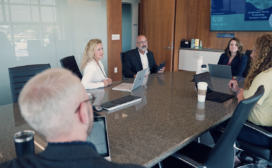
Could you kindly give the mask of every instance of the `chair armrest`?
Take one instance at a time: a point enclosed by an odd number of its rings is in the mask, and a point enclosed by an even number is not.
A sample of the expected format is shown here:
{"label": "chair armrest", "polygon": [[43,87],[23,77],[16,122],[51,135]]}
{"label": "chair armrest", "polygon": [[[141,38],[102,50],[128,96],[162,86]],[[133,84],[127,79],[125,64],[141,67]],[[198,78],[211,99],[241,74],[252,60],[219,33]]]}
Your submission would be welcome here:
{"label": "chair armrest", "polygon": [[172,156],[178,159],[179,160],[180,160],[191,166],[199,168],[203,168],[202,167],[204,168],[204,165],[195,161],[196,160],[193,160],[190,158],[180,153],[177,152],[172,155]]}
{"label": "chair armrest", "polygon": [[272,138],[272,133],[254,124],[247,121],[244,125],[261,133],[268,137]]}

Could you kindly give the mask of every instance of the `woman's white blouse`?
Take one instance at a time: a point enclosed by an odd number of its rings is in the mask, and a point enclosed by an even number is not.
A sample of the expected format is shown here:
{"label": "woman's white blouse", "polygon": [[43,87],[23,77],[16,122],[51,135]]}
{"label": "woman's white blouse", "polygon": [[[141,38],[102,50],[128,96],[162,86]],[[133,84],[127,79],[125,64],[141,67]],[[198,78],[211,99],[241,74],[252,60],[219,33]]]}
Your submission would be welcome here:
{"label": "woman's white blouse", "polygon": [[[104,67],[101,61],[99,60],[98,62],[100,66],[100,67],[98,65],[95,60],[93,60],[87,64],[84,70],[84,74],[82,79],[81,82],[83,85],[85,89],[92,89],[102,87],[104,87],[104,84],[103,81],[108,78],[105,76],[106,74],[104,70]],[[99,68],[101,67],[101,69]]]}

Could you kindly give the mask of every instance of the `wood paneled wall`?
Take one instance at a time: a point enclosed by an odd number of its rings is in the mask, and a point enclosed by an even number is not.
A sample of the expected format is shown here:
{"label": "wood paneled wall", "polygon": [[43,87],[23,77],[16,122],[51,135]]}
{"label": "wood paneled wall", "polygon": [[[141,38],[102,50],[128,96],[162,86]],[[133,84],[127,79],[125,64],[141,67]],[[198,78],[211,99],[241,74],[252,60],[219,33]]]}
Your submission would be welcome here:
{"label": "wood paneled wall", "polygon": [[[122,0],[107,0],[107,19],[108,47],[108,77],[112,79],[114,81],[118,81],[122,80],[122,66],[121,61],[120,54],[122,51]],[[112,40],[112,34],[120,34],[120,40]],[[114,68],[117,67],[117,73],[114,73]]]}
{"label": "wood paneled wall", "polygon": [[[216,36],[218,32],[210,31],[210,0],[176,0],[176,11],[175,30],[175,34],[174,57],[174,63],[173,70],[176,71],[178,70],[178,58],[180,43],[181,39],[193,39],[197,38],[203,41],[203,47],[207,48],[218,49],[225,49],[230,38],[217,38]],[[235,33],[235,37],[239,38],[243,44],[244,50],[251,49],[256,38],[267,32],[223,32],[226,33]]]}
{"label": "wood paneled wall", "polygon": [[139,16],[139,24],[138,22],[139,26],[139,35],[146,35],[145,22],[146,21],[145,16],[145,9],[146,11],[145,6],[146,1],[144,0],[140,0],[139,13],[140,11]]}

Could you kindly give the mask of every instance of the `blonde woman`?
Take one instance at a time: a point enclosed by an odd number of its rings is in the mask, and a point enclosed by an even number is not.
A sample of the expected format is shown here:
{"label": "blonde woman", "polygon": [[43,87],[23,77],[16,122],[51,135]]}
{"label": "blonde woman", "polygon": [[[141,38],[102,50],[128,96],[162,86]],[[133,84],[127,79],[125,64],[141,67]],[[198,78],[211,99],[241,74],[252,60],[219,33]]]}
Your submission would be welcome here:
{"label": "blonde woman", "polygon": [[108,86],[112,84],[112,80],[111,79],[106,77],[106,74],[104,70],[104,67],[100,59],[103,59],[103,50],[102,41],[99,39],[92,39],[86,45],[81,64],[81,70],[84,71],[84,74],[81,82],[85,88],[86,89],[93,89]]}

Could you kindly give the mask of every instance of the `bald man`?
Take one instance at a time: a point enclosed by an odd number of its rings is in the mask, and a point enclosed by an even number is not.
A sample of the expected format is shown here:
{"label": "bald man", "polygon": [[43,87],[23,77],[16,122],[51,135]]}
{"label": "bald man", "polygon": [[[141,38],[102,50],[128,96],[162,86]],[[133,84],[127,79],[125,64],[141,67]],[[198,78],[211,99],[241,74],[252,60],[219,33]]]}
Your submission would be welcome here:
{"label": "bald man", "polygon": [[19,103],[22,115],[29,125],[47,138],[48,144],[44,151],[38,154],[28,155],[14,159],[6,163],[0,164],[1,168],[11,167],[12,168],[47,168],[51,167],[66,168],[75,168],[88,167],[96,168],[100,167],[107,168],[141,168],[142,166],[127,164],[119,164],[107,161],[95,151],[97,150],[91,142],[85,142],[92,129],[93,123],[93,116],[92,107],[89,101],[86,91],[81,83],[79,78],[74,75],[69,71],[64,69],[49,69],[35,76],[25,85],[20,94]]}
{"label": "bald man", "polygon": [[155,61],[153,53],[151,51],[147,50],[148,46],[148,42],[145,36],[141,35],[137,37],[136,44],[137,48],[126,52],[124,57],[123,70],[123,74],[125,77],[126,78],[131,78],[136,77],[137,72],[142,70],[148,68],[150,69],[150,73],[163,73],[164,71],[164,67],[157,72],[157,69],[158,67]]}

